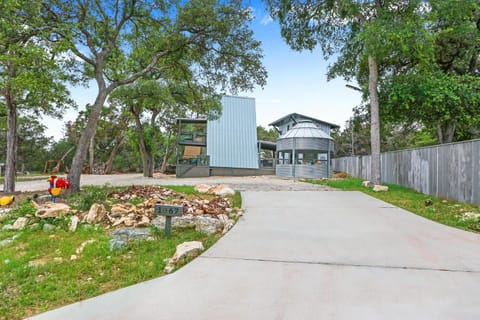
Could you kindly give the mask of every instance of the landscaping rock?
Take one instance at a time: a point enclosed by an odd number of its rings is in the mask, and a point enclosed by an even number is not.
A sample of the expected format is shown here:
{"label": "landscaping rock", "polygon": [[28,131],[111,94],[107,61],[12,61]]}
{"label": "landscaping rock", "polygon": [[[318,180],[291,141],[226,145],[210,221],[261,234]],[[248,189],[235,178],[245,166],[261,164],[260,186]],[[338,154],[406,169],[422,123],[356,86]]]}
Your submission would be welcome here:
{"label": "landscaping rock", "polygon": [[2,228],[2,231],[7,231],[14,230],[13,225],[9,224],[6,225],[5,224]]}
{"label": "landscaping rock", "polygon": [[235,194],[235,191],[227,185],[218,185],[213,187],[207,192],[210,194],[212,194],[220,196],[232,195]]}
{"label": "landscaping rock", "polygon": [[195,226],[195,230],[210,235],[214,234],[223,230],[223,223],[218,219],[207,217],[202,216],[198,216],[196,217]]}
{"label": "landscaping rock", "polygon": [[50,232],[54,230],[55,230],[56,227],[54,225],[50,224],[46,223],[48,224],[44,224],[42,230],[45,232]]}
{"label": "landscaping rock", "polygon": [[75,232],[78,226],[79,218],[76,216],[72,216],[70,220],[69,227],[69,231],[74,232]]}
{"label": "landscaping rock", "polygon": [[111,251],[119,250],[124,248],[128,247],[128,242],[124,240],[115,238],[116,239],[111,239],[109,242],[109,247]]}
{"label": "landscaping rock", "polygon": [[375,185],[373,188],[374,193],[375,192],[379,192],[388,191],[388,186],[379,185]]}
{"label": "landscaping rock", "polygon": [[25,217],[20,217],[14,222],[13,226],[13,230],[20,230],[24,229],[27,225],[29,221],[29,219]]}
{"label": "landscaping rock", "polygon": [[480,213],[472,212],[465,212],[463,213],[462,214],[461,221],[471,220],[480,219]]}
{"label": "landscaping rock", "polygon": [[71,208],[67,204],[61,203],[45,203],[44,205],[40,206],[38,210],[36,211],[35,216],[40,218],[57,217],[64,215],[69,212]]}
{"label": "landscaping rock", "polygon": [[11,243],[20,236],[17,234],[13,236],[13,237],[5,239],[1,241],[0,242],[0,247],[6,246],[7,245]]}
{"label": "landscaping rock", "polygon": [[131,213],[135,213],[136,211],[136,207],[134,204],[126,203],[119,203],[113,205],[110,211],[112,217],[119,217],[127,215]]}
{"label": "landscaping rock", "polygon": [[208,193],[208,192],[212,186],[210,185],[203,184],[199,184],[194,187],[194,190],[200,193]]}
{"label": "landscaping rock", "polygon": [[226,214],[221,214],[223,215],[218,215],[218,219],[220,220],[223,225],[223,227],[222,234],[226,234],[233,226],[234,224],[234,220],[230,219],[229,218]]}
{"label": "landscaping rock", "polygon": [[363,181],[362,184],[363,187],[373,187],[374,185],[371,181],[365,180],[367,181]]}
{"label": "landscaping rock", "polygon": [[95,240],[91,239],[86,241],[85,241],[77,248],[75,252],[76,252],[77,255],[80,255],[84,250],[87,245],[95,242]]}
{"label": "landscaping rock", "polygon": [[94,203],[87,214],[83,219],[84,222],[91,223],[98,223],[100,222],[104,219],[106,215],[106,211],[103,205]]}
{"label": "landscaping rock", "polygon": [[194,258],[200,254],[204,249],[203,244],[198,241],[193,241],[189,242],[185,242],[180,244],[176,247],[176,251],[172,258],[169,261],[167,265],[164,270],[165,273],[171,273],[174,269],[177,264],[186,262],[186,260]]}

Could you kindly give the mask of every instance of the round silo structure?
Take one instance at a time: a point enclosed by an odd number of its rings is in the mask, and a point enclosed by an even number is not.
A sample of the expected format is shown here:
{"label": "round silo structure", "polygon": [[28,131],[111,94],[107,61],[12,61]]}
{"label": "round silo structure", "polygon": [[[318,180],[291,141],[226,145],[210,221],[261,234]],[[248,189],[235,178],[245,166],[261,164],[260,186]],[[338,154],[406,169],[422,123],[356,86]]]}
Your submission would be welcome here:
{"label": "round silo structure", "polygon": [[328,178],[332,176],[332,171],[330,163],[331,155],[333,151],[333,140],[329,134],[320,129],[312,121],[301,121],[283,135],[277,139],[277,154],[276,175],[282,177],[305,178]]}

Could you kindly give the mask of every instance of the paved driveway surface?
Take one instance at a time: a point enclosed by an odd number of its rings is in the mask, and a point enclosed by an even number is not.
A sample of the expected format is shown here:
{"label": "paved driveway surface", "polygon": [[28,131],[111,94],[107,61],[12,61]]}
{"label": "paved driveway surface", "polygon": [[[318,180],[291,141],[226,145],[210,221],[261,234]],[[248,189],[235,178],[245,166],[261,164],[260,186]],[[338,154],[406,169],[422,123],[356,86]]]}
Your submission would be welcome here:
{"label": "paved driveway surface", "polygon": [[242,319],[480,319],[480,236],[434,223],[358,192],[280,191],[245,191],[243,195],[246,214],[231,231],[200,257],[173,274],[136,285],[45,313],[31,319]]}

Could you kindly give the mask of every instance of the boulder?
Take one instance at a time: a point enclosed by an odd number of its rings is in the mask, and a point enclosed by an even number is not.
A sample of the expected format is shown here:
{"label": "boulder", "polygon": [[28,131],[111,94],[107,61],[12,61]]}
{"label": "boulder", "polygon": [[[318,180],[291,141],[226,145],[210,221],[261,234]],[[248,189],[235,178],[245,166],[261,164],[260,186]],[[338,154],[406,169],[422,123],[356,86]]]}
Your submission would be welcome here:
{"label": "boulder", "polygon": [[388,191],[388,186],[378,185],[374,185],[373,190],[375,192],[379,192]]}
{"label": "boulder", "polygon": [[61,203],[45,203],[45,204],[39,207],[35,214],[36,217],[43,218],[55,217],[59,217],[69,212],[71,208],[67,204]]}
{"label": "boulder", "polygon": [[202,216],[197,216],[195,222],[195,230],[201,232],[202,232],[208,235],[211,235],[222,231],[224,226],[222,222],[218,219]]}
{"label": "boulder", "polygon": [[208,192],[210,194],[218,195],[219,196],[234,195],[235,193],[235,191],[227,185],[218,185],[209,189]]}
{"label": "boulder", "polygon": [[204,184],[199,184],[194,187],[194,190],[200,193],[208,193],[209,191],[212,187],[212,186]]}
{"label": "boulder", "polygon": [[463,213],[462,214],[461,221],[472,220],[480,219],[480,213],[472,212],[465,212]]}
{"label": "boulder", "polygon": [[175,266],[180,263],[184,263],[193,258],[197,257],[204,249],[202,242],[196,241],[192,241],[188,242],[181,243],[176,247],[176,251],[172,258],[169,261],[167,265],[164,270],[165,273],[170,273],[174,270]]}
{"label": "boulder", "polygon": [[217,216],[219,220],[223,223],[223,227],[222,234],[225,234],[232,228],[234,224],[234,220],[230,219],[229,218],[226,214],[222,214]]}
{"label": "boulder", "polygon": [[373,187],[374,185],[371,181],[365,180],[367,181],[363,181],[362,184],[363,187]]}
{"label": "boulder", "polygon": [[83,219],[84,222],[91,223],[96,223],[100,222],[104,219],[106,215],[106,211],[103,205],[94,203],[87,214]]}
{"label": "boulder", "polygon": [[21,217],[17,218],[13,225],[13,230],[20,230],[24,229],[27,225],[29,221],[29,219],[25,217]]}

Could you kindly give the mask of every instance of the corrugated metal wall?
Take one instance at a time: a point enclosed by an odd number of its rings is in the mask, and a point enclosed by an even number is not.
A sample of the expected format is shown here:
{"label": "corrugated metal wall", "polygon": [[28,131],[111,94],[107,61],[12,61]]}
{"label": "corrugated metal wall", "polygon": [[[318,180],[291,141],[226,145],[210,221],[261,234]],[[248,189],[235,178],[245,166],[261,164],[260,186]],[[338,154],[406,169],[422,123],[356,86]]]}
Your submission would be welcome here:
{"label": "corrugated metal wall", "polygon": [[207,153],[210,157],[210,167],[247,168],[259,169],[257,143],[255,98],[224,96],[222,99],[222,116],[217,120],[207,122]]}
{"label": "corrugated metal wall", "polygon": [[297,178],[322,178],[331,176],[331,173],[329,176],[328,168],[327,164],[322,164],[318,166],[310,165],[286,165],[276,164],[276,175],[280,177],[291,177],[295,176]]}
{"label": "corrugated metal wall", "polygon": [[[410,187],[422,193],[434,195],[441,198],[446,198],[480,205],[480,139],[416,149],[382,153],[381,158],[381,168],[382,180],[387,183],[391,183]],[[344,171],[351,175],[365,179],[370,179],[370,156],[357,156],[333,159],[333,169],[337,171]]]}

